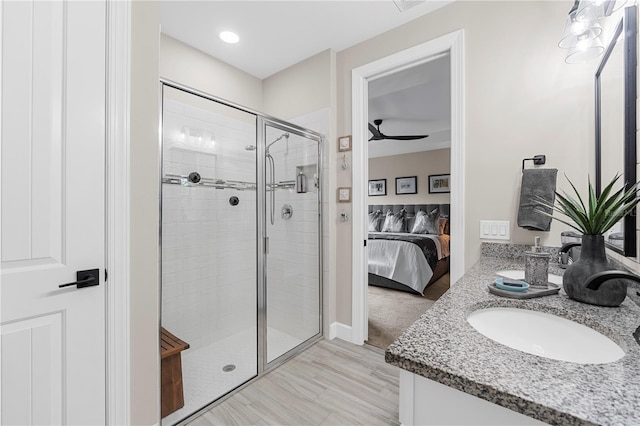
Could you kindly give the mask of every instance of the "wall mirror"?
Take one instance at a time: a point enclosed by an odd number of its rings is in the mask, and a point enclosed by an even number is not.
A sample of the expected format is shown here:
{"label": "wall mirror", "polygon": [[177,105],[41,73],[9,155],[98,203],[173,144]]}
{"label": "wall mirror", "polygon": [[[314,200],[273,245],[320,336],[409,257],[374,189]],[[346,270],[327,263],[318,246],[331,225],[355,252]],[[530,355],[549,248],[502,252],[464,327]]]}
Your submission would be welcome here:
{"label": "wall mirror", "polygon": [[[631,187],[636,181],[636,106],[637,30],[636,5],[624,9],[624,15],[616,27],[610,42],[597,69],[595,76],[596,173],[595,180],[597,194],[600,195],[602,188],[608,184],[617,173],[622,174],[619,186]],[[636,211],[628,215],[605,234],[606,246],[628,257],[636,257]]]}

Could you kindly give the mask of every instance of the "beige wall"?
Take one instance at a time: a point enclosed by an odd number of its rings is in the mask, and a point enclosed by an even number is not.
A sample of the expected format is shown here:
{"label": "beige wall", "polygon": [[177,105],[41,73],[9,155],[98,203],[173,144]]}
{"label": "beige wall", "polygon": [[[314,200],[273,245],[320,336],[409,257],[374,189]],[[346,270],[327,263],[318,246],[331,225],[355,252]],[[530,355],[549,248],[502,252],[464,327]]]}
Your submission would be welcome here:
{"label": "beige wall", "polygon": [[[386,179],[387,191],[387,196],[368,196],[368,204],[446,204],[450,202],[450,193],[430,194],[428,190],[428,175],[446,174],[450,173],[450,148],[443,149],[383,157],[369,158],[368,180]],[[417,176],[417,194],[409,194],[395,195],[395,178],[406,176]]]}
{"label": "beige wall", "polygon": [[333,62],[331,57],[336,54],[328,49],[265,79],[262,83],[264,112],[272,116],[284,119],[289,119],[330,107],[331,93],[330,83],[332,72],[331,66]]}
{"label": "beige wall", "polygon": [[162,33],[161,38],[160,73],[161,77],[180,83],[242,106],[259,111],[263,110],[262,93],[262,81],[203,52]]}
{"label": "beige wall", "polygon": [[159,270],[158,266],[159,252],[158,238],[159,222],[159,165],[158,142],[159,93],[158,82],[159,44],[159,7],[157,2],[145,2],[133,1],[131,5],[131,50],[130,171],[131,180],[130,197],[130,287],[130,307],[131,393],[130,398],[131,424],[140,425],[156,424],[159,420],[159,321]]}
{"label": "beige wall", "polygon": [[[560,245],[559,233],[566,228],[554,222],[549,233],[520,230],[515,226],[521,171],[521,160],[537,154],[546,154],[548,167],[559,168],[559,188],[567,188],[564,174],[578,182],[580,188],[586,187],[586,177],[593,169],[593,76],[596,62],[568,66],[564,61],[565,51],[557,48],[558,38],[571,5],[570,1],[509,2],[457,1],[430,14],[339,53],[337,57],[338,111],[338,134],[351,134],[351,69],[460,29],[464,29],[465,57],[465,137],[464,141],[465,225],[465,269],[469,268],[480,256],[479,219],[510,220],[513,243],[528,243],[538,234],[546,245]],[[351,324],[351,265],[342,265],[337,274],[337,320],[346,324]],[[351,231],[337,234],[337,259],[351,257]]]}

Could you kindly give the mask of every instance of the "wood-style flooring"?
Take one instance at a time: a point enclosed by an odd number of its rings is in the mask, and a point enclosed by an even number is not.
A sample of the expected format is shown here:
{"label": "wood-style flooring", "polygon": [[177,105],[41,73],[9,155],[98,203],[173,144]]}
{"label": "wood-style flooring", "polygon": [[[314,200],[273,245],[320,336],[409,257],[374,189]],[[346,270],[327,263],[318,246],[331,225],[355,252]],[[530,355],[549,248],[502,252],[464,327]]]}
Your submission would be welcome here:
{"label": "wood-style flooring", "polygon": [[322,340],[280,367],[264,376],[189,423],[195,425],[398,425],[398,386],[399,368],[384,363],[384,351],[367,345],[359,346],[335,339],[331,341]]}

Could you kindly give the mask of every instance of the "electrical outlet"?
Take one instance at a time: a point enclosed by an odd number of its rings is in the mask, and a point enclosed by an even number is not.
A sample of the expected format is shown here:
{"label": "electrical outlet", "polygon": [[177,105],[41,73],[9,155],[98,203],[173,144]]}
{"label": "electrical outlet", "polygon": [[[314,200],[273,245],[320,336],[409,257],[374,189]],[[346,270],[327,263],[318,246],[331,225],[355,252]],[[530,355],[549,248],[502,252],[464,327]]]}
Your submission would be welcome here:
{"label": "electrical outlet", "polygon": [[500,221],[480,220],[480,239],[509,240],[510,238],[510,221]]}

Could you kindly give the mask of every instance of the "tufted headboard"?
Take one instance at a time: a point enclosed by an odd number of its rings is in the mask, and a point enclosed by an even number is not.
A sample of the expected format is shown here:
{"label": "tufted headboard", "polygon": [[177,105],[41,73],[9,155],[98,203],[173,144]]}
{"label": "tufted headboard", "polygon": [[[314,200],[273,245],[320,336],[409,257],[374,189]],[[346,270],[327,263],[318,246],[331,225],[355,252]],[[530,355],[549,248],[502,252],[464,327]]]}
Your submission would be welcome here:
{"label": "tufted headboard", "polygon": [[384,215],[390,210],[394,213],[398,212],[404,208],[407,212],[407,217],[414,217],[417,211],[422,210],[426,212],[430,212],[434,209],[438,208],[440,211],[440,217],[449,217],[450,211],[450,204],[403,204],[399,205],[368,205],[368,214],[377,210],[381,210]]}
{"label": "tufted headboard", "polygon": [[[403,204],[399,205],[368,205],[368,214],[378,210],[379,210],[385,215],[390,210],[394,213],[399,212],[403,207],[406,211],[407,225],[408,229],[412,228],[416,212],[422,210],[428,213],[435,209],[439,209],[441,218],[449,218],[450,212],[450,204]],[[444,232],[448,235],[449,231],[448,221]]]}

